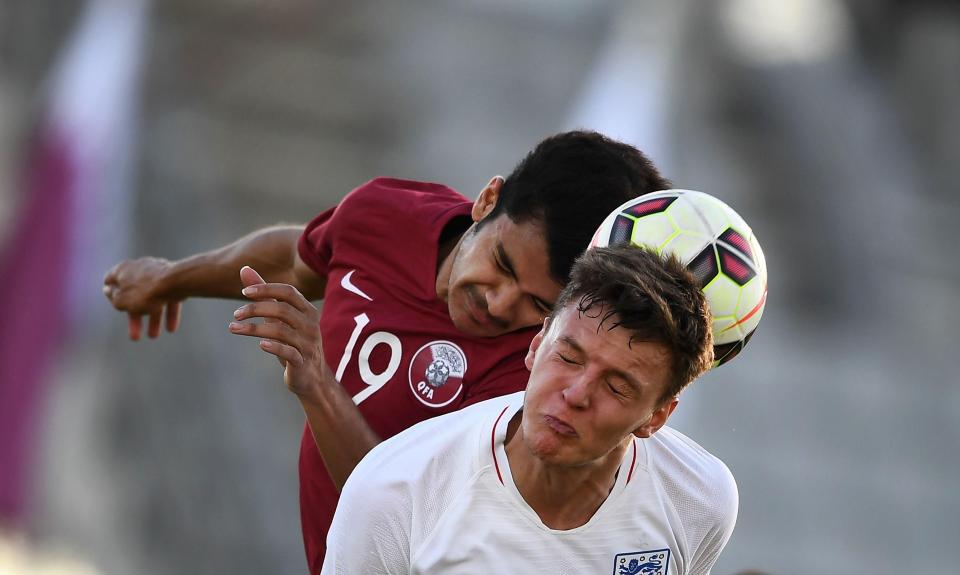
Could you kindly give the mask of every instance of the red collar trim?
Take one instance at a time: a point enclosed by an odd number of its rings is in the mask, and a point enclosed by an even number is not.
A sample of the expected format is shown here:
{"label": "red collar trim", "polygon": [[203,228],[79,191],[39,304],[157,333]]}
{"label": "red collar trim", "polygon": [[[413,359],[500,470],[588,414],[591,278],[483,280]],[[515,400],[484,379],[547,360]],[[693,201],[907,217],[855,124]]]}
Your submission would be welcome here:
{"label": "red collar trim", "polygon": [[491,432],[491,451],[498,479],[503,484],[504,484],[501,472],[499,466],[496,452],[495,441],[496,431],[500,421],[503,416],[510,407],[509,405],[502,410],[495,423]]}
{"label": "red collar trim", "polygon": [[636,440],[635,440],[631,442],[632,444],[633,452],[632,459],[625,485],[629,483],[632,477],[636,464],[637,457],[637,453]]}

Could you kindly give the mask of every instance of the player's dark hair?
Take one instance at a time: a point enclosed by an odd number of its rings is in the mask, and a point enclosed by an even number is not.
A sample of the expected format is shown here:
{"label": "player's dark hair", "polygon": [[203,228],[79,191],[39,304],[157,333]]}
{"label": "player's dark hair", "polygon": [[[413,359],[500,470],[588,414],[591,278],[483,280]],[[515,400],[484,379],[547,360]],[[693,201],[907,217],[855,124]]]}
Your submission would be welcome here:
{"label": "player's dark hair", "polygon": [[630,343],[640,341],[664,344],[671,352],[672,379],[660,401],[675,396],[697,377],[709,368],[713,360],[711,317],[706,298],[693,276],[679,260],[672,256],[661,256],[632,244],[587,250],[574,264],[570,281],[561,293],[554,309],[555,314],[573,302],[580,314],[601,318],[600,328],[612,329],[619,326],[631,331]]}
{"label": "player's dark hair", "polygon": [[538,219],[544,224],[551,275],[562,284],[566,283],[574,261],[587,247],[596,229],[610,212],[623,203],[640,195],[671,188],[670,182],[662,177],[651,161],[634,147],[591,131],[570,131],[546,138],[519,163],[504,181],[495,207],[481,224],[505,212],[516,224]]}

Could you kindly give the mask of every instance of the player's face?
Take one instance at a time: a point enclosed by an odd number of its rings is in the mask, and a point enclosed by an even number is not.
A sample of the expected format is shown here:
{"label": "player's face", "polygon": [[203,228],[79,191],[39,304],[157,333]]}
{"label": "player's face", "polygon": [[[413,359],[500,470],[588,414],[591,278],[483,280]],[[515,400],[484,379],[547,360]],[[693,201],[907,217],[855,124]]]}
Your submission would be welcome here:
{"label": "player's face", "polygon": [[572,303],[560,311],[536,337],[526,358],[531,374],[526,394],[522,419],[522,439],[531,453],[546,464],[560,466],[582,466],[600,462],[619,446],[625,446],[630,434],[648,438],[664,424],[676,405],[677,399],[661,400],[670,376],[670,354],[662,344],[636,341],[630,342],[630,331],[619,327],[609,329],[616,318],[610,318],[601,326],[595,309],[582,315]]}
{"label": "player's face", "polygon": [[[562,287],[550,274],[547,247],[542,224],[537,221],[514,223],[505,213],[467,231],[450,257],[449,275],[444,286],[438,286],[438,295],[445,296],[452,322],[462,332],[481,337],[491,337],[540,324],[549,312]],[[474,213],[475,220],[483,219],[492,208],[492,204],[482,205],[482,196]]]}

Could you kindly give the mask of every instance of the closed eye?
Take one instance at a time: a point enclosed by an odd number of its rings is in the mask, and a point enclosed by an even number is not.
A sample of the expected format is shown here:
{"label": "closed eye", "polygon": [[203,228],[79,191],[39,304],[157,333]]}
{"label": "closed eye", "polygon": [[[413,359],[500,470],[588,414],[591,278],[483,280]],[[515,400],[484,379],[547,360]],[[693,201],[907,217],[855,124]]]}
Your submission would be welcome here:
{"label": "closed eye", "polygon": [[611,391],[611,392],[620,397],[625,398],[627,397],[627,394],[615,384],[609,381],[607,383],[608,387]]}
{"label": "closed eye", "polygon": [[498,268],[512,278],[516,277],[515,271],[503,248],[502,244],[498,244],[494,253],[494,258]]}
{"label": "closed eye", "polygon": [[535,306],[542,315],[548,315],[552,310],[553,306],[536,297],[532,297]]}
{"label": "closed eye", "polygon": [[618,399],[629,400],[638,396],[639,392],[638,388],[627,379],[619,375],[612,375],[604,379],[606,384],[613,394],[617,396]]}

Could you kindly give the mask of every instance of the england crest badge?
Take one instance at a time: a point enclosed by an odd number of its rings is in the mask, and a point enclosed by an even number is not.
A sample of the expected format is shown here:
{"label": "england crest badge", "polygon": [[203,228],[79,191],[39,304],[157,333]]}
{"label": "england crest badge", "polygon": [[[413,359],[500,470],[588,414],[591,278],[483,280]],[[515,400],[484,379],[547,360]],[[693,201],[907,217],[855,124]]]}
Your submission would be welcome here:
{"label": "england crest badge", "polygon": [[670,561],[670,548],[619,554],[615,556],[613,575],[667,575]]}

